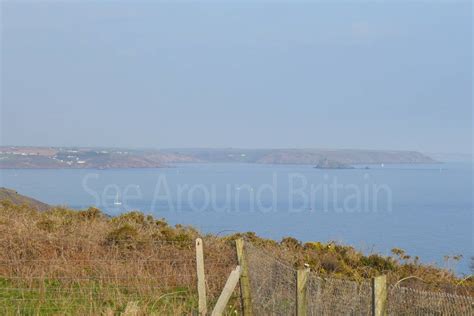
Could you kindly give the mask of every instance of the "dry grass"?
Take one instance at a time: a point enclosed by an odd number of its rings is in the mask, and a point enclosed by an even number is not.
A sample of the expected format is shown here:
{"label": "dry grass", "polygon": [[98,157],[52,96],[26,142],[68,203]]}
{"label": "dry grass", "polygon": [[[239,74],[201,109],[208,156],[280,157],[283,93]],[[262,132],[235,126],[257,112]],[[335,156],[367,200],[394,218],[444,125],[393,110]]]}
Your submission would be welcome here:
{"label": "dry grass", "polygon": [[[18,308],[30,314],[65,311],[73,311],[78,314],[122,313],[131,314],[130,310],[137,310],[144,314],[188,314],[197,309],[194,241],[199,235],[194,229],[186,227],[171,227],[161,220],[157,220],[139,213],[131,213],[112,219],[105,216],[96,209],[78,212],[59,208],[43,213],[24,207],[3,203],[0,210],[0,306],[13,314]],[[229,273],[236,264],[233,250],[230,244],[210,236],[205,239],[206,270],[208,282],[208,291],[211,301],[216,299]]]}
{"label": "dry grass", "polygon": [[[32,315],[43,314],[164,315],[191,314],[197,310],[194,240],[198,237],[204,238],[205,263],[208,293],[210,305],[216,300],[230,272],[237,264],[232,240],[241,236],[296,268],[307,262],[318,275],[360,280],[384,273],[388,275],[391,284],[408,277],[403,284],[425,289],[449,291],[461,294],[473,294],[473,279],[460,280],[450,271],[420,264],[417,260],[405,258],[396,252],[398,257],[366,256],[350,247],[333,244],[309,243],[303,244],[291,238],[277,242],[260,238],[251,233],[222,237],[208,235],[202,236],[194,228],[181,226],[171,227],[164,221],[136,212],[132,212],[111,219],[94,208],[83,211],[75,211],[63,208],[56,208],[46,212],[39,212],[29,206],[19,206],[6,202],[0,202],[0,314],[19,314]],[[239,308],[239,301],[234,298],[227,313],[234,314]]]}

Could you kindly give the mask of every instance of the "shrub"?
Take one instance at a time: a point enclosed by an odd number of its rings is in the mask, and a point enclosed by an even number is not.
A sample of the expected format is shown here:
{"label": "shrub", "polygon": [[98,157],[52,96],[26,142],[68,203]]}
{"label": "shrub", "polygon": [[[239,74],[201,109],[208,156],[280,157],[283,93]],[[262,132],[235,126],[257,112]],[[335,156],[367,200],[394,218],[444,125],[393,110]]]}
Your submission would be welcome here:
{"label": "shrub", "polygon": [[103,218],[104,215],[102,213],[98,208],[93,207],[89,207],[87,210],[81,211],[78,212],[78,216],[86,220],[93,220],[101,218]]}
{"label": "shrub", "polygon": [[53,220],[49,219],[45,218],[47,219],[43,219],[37,222],[36,225],[39,229],[50,233],[54,231],[56,226],[56,224]]}
{"label": "shrub", "polygon": [[395,264],[391,258],[385,258],[381,256],[376,254],[373,254],[369,256],[362,256],[360,260],[360,263],[365,266],[376,269],[377,271],[381,272],[394,270],[396,268]]}
{"label": "shrub", "polygon": [[284,237],[281,242],[281,244],[287,247],[295,249],[296,248],[301,248],[302,246],[301,242],[296,239],[292,237]]}
{"label": "shrub", "polygon": [[150,226],[151,225],[155,222],[152,217],[146,216],[142,213],[138,211],[130,211],[132,212],[125,213],[119,216],[112,219],[112,223],[122,224],[126,223],[142,227]]}
{"label": "shrub", "polygon": [[319,242],[308,242],[304,244],[304,248],[305,250],[314,251],[320,252],[326,248],[326,247],[323,243]]}
{"label": "shrub", "polygon": [[320,263],[321,267],[323,268],[325,272],[338,272],[342,270],[341,268],[342,268],[340,260],[333,254],[329,253],[328,253],[321,256]]}
{"label": "shrub", "polygon": [[132,247],[134,243],[136,243],[138,239],[138,233],[137,229],[129,224],[125,224],[120,227],[109,232],[106,237],[106,245],[116,245],[125,246],[128,248]]}

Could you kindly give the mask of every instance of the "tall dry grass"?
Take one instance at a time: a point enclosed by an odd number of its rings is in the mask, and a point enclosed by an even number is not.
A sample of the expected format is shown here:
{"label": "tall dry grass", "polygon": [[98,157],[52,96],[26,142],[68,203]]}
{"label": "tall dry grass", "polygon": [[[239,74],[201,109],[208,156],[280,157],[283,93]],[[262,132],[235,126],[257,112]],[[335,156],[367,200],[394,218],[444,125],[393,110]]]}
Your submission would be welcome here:
{"label": "tall dry grass", "polygon": [[[170,227],[163,221],[135,212],[110,219],[94,208],[78,212],[62,208],[42,213],[27,207],[14,205],[6,202],[0,205],[0,303],[12,313],[25,308],[32,313],[67,310],[88,314],[124,312],[132,304],[144,314],[188,314],[197,308],[194,240],[200,235],[194,229],[187,227]],[[231,244],[208,235],[205,239],[206,272],[209,297],[211,301],[215,300],[224,284],[227,276],[237,263]]]}
{"label": "tall dry grass", "polygon": [[[386,274],[391,285],[401,281],[403,285],[419,289],[441,291],[464,295],[474,294],[472,278],[459,278],[450,270],[422,264],[399,249],[394,250],[394,256],[386,257],[375,254],[365,255],[351,247],[330,243],[309,242],[302,243],[292,238],[285,238],[279,242],[260,238],[253,233],[238,234],[224,237],[202,235],[193,228],[179,225],[172,227],[163,220],[137,212],[131,212],[112,219],[93,207],[83,211],[76,211],[65,208],[56,208],[42,213],[28,206],[19,206],[5,201],[0,203],[0,314],[19,314],[34,315],[41,314],[110,315],[114,314],[173,315],[191,314],[197,310],[196,276],[195,269],[195,237],[204,238],[205,266],[210,307],[217,298],[231,270],[237,265],[233,241],[236,237],[242,237],[296,268],[308,263],[318,275],[361,281],[380,274]],[[234,297],[228,310],[229,315],[239,311],[239,301]]]}

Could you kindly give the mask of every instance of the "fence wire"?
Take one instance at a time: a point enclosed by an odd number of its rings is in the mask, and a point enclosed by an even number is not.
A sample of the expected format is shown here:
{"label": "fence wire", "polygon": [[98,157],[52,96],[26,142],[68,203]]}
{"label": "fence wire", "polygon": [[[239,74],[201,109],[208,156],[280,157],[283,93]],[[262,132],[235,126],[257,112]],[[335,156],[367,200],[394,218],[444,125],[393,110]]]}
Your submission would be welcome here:
{"label": "fence wire", "polygon": [[311,273],[308,279],[307,287],[308,309],[308,315],[371,315],[371,283],[367,281],[359,282],[330,278],[323,278]]}
{"label": "fence wire", "polygon": [[255,315],[295,315],[296,307],[296,298],[295,300],[296,287],[295,270],[290,266],[276,259],[265,251],[254,246],[250,243],[246,243],[245,247],[250,283],[252,298],[253,309]]}
{"label": "fence wire", "polygon": [[[253,307],[256,315],[296,315],[296,269],[258,247],[248,242],[245,249],[247,256]],[[308,276],[307,289],[307,315],[371,315],[372,309],[372,287],[370,279],[359,282],[333,278],[323,278],[312,272]],[[387,299],[387,315],[474,315],[474,301],[472,297],[455,295],[447,293],[428,292],[402,287],[389,287]]]}
{"label": "fence wire", "polygon": [[446,293],[439,293],[422,291],[404,287],[390,287],[388,295],[388,311],[389,315],[474,315],[474,301],[472,297],[462,296]]}
{"label": "fence wire", "polygon": [[[141,247],[133,247],[118,245],[105,245],[88,247],[88,240],[74,242],[80,246],[73,248],[67,244],[59,250],[45,252],[54,241],[48,240],[35,240],[35,248],[25,242],[24,247],[9,247],[0,253],[0,315],[115,315],[125,313],[139,315],[178,315],[191,314],[197,310],[195,240],[184,241],[164,240]],[[212,307],[226,281],[229,272],[236,266],[235,249],[230,244],[214,243],[212,239],[204,241],[206,284],[210,307]]]}

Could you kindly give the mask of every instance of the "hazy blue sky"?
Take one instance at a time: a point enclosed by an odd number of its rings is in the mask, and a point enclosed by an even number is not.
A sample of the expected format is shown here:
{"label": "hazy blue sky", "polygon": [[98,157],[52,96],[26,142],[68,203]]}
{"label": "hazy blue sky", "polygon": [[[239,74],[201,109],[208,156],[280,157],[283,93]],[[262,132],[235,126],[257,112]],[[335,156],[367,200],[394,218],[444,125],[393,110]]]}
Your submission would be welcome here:
{"label": "hazy blue sky", "polygon": [[2,144],[161,147],[311,147],[405,149],[429,152],[470,152],[472,145],[472,10],[470,2],[421,1],[417,2],[396,1],[365,3],[254,3],[246,2],[220,3],[153,3],[89,1],[84,3],[43,2],[39,4],[2,2],[2,81],[1,120]]}

